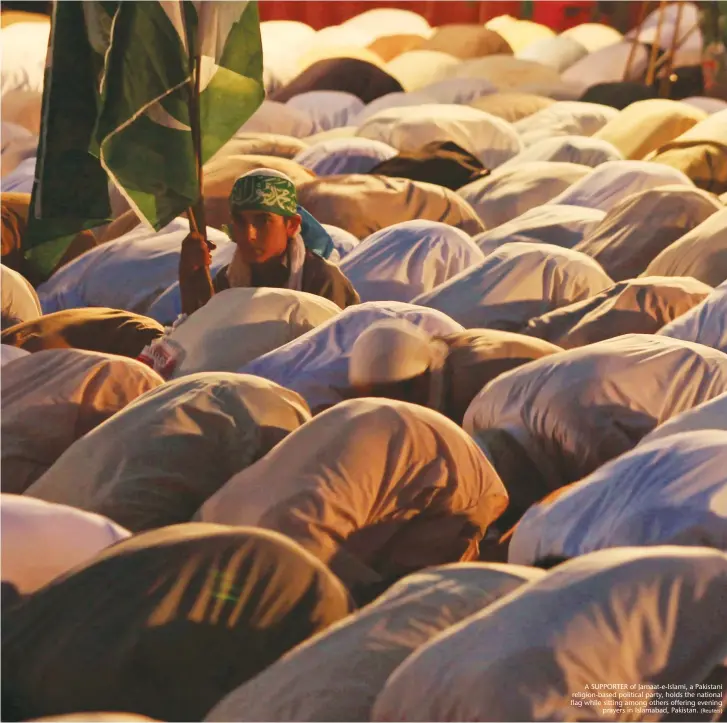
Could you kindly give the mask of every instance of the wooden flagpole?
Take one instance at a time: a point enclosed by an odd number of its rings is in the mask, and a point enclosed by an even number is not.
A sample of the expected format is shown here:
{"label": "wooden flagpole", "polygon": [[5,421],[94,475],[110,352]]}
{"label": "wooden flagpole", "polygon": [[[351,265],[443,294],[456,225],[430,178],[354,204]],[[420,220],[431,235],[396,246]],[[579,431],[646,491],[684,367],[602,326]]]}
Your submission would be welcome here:
{"label": "wooden flagpole", "polygon": [[643,0],[639,9],[639,15],[636,27],[635,28],[636,36],[632,44],[625,68],[622,80],[626,81],[630,80],[631,69],[635,56],[636,51],[639,44],[639,38],[643,24],[646,18],[649,1]]}

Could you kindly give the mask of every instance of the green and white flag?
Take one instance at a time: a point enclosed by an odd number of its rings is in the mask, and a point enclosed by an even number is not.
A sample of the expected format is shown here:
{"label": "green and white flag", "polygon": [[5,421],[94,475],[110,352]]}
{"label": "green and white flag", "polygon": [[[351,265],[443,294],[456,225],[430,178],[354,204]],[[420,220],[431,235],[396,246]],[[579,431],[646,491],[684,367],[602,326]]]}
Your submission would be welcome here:
{"label": "green and white flag", "polygon": [[85,2],[66,0],[55,3],[46,75],[38,164],[26,257],[47,273],[61,257],[72,237],[59,235],[102,224],[110,217],[108,180],[116,186],[142,220],[158,230],[200,199],[189,103],[194,55],[201,56],[199,108],[202,163],[216,153],[258,108],[263,99],[262,54],[258,10],[255,2],[100,0]]}

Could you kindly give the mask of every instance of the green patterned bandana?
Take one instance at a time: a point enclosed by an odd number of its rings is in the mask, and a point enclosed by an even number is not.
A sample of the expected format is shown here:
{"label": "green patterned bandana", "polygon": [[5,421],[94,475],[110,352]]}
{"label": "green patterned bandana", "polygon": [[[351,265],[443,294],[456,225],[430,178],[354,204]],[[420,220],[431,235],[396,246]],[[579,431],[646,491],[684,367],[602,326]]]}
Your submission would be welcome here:
{"label": "green patterned bandana", "polygon": [[297,193],[293,181],[281,174],[263,170],[246,174],[237,179],[232,189],[229,201],[232,211],[238,211],[252,210],[263,211],[287,217],[297,214]]}

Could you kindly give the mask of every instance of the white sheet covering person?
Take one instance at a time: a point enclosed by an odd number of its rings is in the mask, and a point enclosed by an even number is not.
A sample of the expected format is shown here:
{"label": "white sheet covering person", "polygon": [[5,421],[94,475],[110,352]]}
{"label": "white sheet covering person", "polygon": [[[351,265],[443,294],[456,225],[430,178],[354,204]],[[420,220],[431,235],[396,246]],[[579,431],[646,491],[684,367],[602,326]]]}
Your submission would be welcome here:
{"label": "white sheet covering person", "polygon": [[397,56],[386,64],[386,71],[398,81],[406,92],[418,91],[427,85],[447,78],[450,72],[460,64],[460,60],[447,53],[433,50],[420,49],[407,51]]}
{"label": "white sheet covering person", "polygon": [[643,442],[633,450],[606,464],[581,481],[572,485],[553,501],[531,507],[515,528],[508,550],[508,562],[529,566],[547,558],[570,558],[611,547],[674,545],[715,548],[727,552],[727,432],[707,431],[681,433],[647,443]]}
{"label": "white sheet covering person", "polygon": [[624,158],[639,160],[644,158],[652,151],[673,140],[707,117],[707,113],[685,103],[661,98],[654,98],[633,103],[626,107],[597,133],[595,137],[609,142],[619,149]]}
{"label": "white sheet covering person", "polygon": [[415,570],[438,564],[477,559],[479,540],[507,506],[507,497],[500,479],[477,446],[457,425],[431,409],[398,401],[366,398],[346,401],[324,412],[281,443],[255,465],[235,475],[200,508],[201,521],[262,527],[287,535],[319,559],[329,564],[356,595],[362,586],[393,580]]}
{"label": "white sheet covering person", "polygon": [[30,353],[19,348],[6,344],[1,344],[1,358],[0,365],[4,367],[6,364],[26,356]]}
{"label": "white sheet covering person", "polygon": [[359,244],[340,264],[340,269],[353,285],[362,301],[396,301],[409,302],[419,294],[427,292],[461,272],[484,260],[484,255],[465,232],[443,223],[433,221],[415,220],[394,225],[373,234]]}
{"label": "white sheet covering person", "polygon": [[561,36],[574,39],[585,47],[586,47],[589,53],[593,53],[601,48],[618,43],[622,40],[622,34],[617,30],[608,25],[597,23],[581,23],[562,32]]}
{"label": "white sheet covering person", "polygon": [[443,336],[463,331],[462,326],[444,314],[436,310],[399,302],[369,302],[352,307],[287,345],[265,355],[242,367],[239,371],[263,377],[295,391],[305,398],[314,414],[318,408],[335,404],[345,398],[340,392],[348,387],[348,375],[349,359],[353,345],[362,332],[378,319],[403,318],[433,336]]}
{"label": "white sheet covering person", "polygon": [[312,118],[308,113],[288,106],[286,104],[266,99],[242,127],[246,132],[258,132],[275,133],[300,138],[306,138],[316,133],[316,128]]}
{"label": "white sheet covering person", "polygon": [[365,104],[357,97],[349,93],[338,91],[311,91],[294,96],[286,103],[286,107],[295,109],[306,113],[312,118],[314,129],[312,135],[316,133],[350,125],[352,120],[363,110]]}
{"label": "white sheet covering person", "polygon": [[232,372],[258,357],[282,346],[337,315],[341,310],[334,302],[315,295],[293,290],[262,287],[264,288],[231,288],[214,295],[210,301],[174,328],[164,339],[180,355],[169,378],[177,378],[199,372]]}
{"label": "white sheet covering person", "polygon": [[318,176],[324,176],[351,173],[367,173],[380,163],[397,155],[399,151],[386,143],[365,138],[355,137],[333,139],[312,145],[302,151],[293,159],[302,166],[314,172]]}
{"label": "white sheet covering person", "polygon": [[[582,478],[610,460],[628,451],[659,424],[699,404],[727,391],[727,354],[700,345],[655,335],[630,334],[539,359],[496,379],[486,386],[472,402],[464,417],[464,428],[488,448],[488,438],[494,438],[493,445],[507,443],[521,456],[504,456],[499,466],[494,462],[511,496],[511,507],[521,512],[551,491]],[[494,445],[491,455],[496,456],[498,449]]]}
{"label": "white sheet covering person", "polygon": [[78,441],[25,493],[31,496],[102,514],[136,532],[189,521],[197,509],[233,475],[262,457],[283,438],[311,417],[303,400],[295,393],[259,378],[228,373],[201,373],[167,383]]}
{"label": "white sheet covering person", "polygon": [[[160,232],[151,231],[141,226],[137,227],[115,240],[101,244],[64,266],[37,289],[45,313],[71,308],[99,306],[144,313],[158,297],[177,280],[181,242],[190,231],[187,219],[177,218]],[[212,274],[229,262],[236,247],[222,231],[207,227],[208,238],[216,244],[216,250],[212,252],[213,259]]]}
{"label": "white sheet covering person", "polygon": [[[624,548],[601,551],[567,562],[539,580],[520,587],[506,598],[430,641],[395,671],[375,703],[371,720],[446,721],[530,721],[624,719],[614,703],[622,692],[621,707],[629,710],[627,693],[639,686],[700,685],[716,674],[716,684],[724,683],[723,665],[727,654],[727,619],[724,615],[724,599],[727,592],[727,554],[713,549],[664,546],[652,548]],[[654,693],[643,691],[632,717],[662,720],[665,716],[646,712]],[[675,708],[659,695],[651,706],[654,710]],[[719,712],[722,694],[719,689],[712,710]]]}
{"label": "white sheet covering person", "polygon": [[22,493],[50,467],[78,439],[114,415],[137,397],[161,385],[164,381],[156,372],[138,361],[113,355],[74,349],[51,349],[24,356],[3,367],[1,383],[3,405],[0,426],[2,441],[2,488],[4,492]]}
{"label": "white sheet covering person", "polygon": [[502,169],[526,163],[542,161],[576,164],[587,166],[592,168],[609,161],[622,160],[620,152],[608,142],[590,137],[574,135],[546,138],[531,145],[501,166]]}
{"label": "white sheet covering person", "polygon": [[[579,85],[582,92],[595,85],[605,83],[620,82],[624,80],[635,80],[644,76],[649,62],[649,50],[644,44],[637,44],[634,50],[632,42],[622,41],[607,46],[588,54],[564,71],[561,76],[564,81]],[[630,60],[630,68],[628,76],[626,72]]]}
{"label": "white sheet covering person", "polygon": [[637,192],[624,198],[609,209],[603,221],[588,233],[575,248],[597,260],[608,274],[617,281],[633,278],[643,273],[660,252],[722,208],[722,204],[711,194],[696,188],[689,188],[678,185],[653,188]]}
{"label": "white sheet covering person", "polygon": [[585,206],[608,211],[627,196],[641,191],[668,185],[680,185],[690,188],[694,187],[691,181],[683,173],[669,167],[643,161],[614,161],[601,164],[550,202],[554,204]]}
{"label": "white sheet covering person", "polygon": [[457,193],[474,208],[486,228],[492,229],[514,219],[533,208],[546,204],[589,173],[589,167],[572,163],[536,161],[501,168],[489,175],[459,188]]}
{"label": "white sheet covering person", "polygon": [[416,151],[433,141],[452,141],[478,158],[485,168],[495,168],[516,155],[523,149],[517,133],[510,124],[500,118],[469,106],[450,104],[426,104],[417,106],[393,108],[382,111],[367,119],[358,129],[357,136],[382,141],[402,151]]}
{"label": "white sheet covering person", "polygon": [[42,315],[40,303],[36,292],[30,283],[19,273],[1,264],[0,269],[0,290],[2,298],[2,305],[1,312],[3,329],[25,321],[30,321]]}
{"label": "white sheet covering person", "polygon": [[716,430],[727,431],[727,393],[716,397],[674,417],[660,425],[642,440],[641,445],[673,435],[685,432],[708,430]]}
{"label": "white sheet covering person", "polygon": [[474,77],[487,79],[499,90],[517,90],[525,86],[556,82],[560,80],[558,72],[554,69],[540,63],[518,58],[512,55],[497,54],[464,61],[447,71],[447,77],[459,78],[464,77]]}
{"label": "white sheet covering person", "polygon": [[586,234],[604,218],[605,211],[579,206],[568,206],[545,204],[531,209],[511,221],[478,235],[472,238],[486,256],[506,243],[519,242],[540,242],[571,249],[578,244]]}
{"label": "white sheet covering person", "polygon": [[[457,104],[472,105],[474,100],[484,97],[497,91],[495,85],[485,78],[471,77],[462,77],[460,78],[448,78],[423,87],[416,93],[430,97],[430,101],[439,104]],[[423,104],[427,102],[422,100]]]}
{"label": "white sheet covering person", "polygon": [[369,721],[373,702],[396,667],[434,636],[494,603],[525,583],[541,578],[545,573],[537,569],[503,564],[462,563],[432,568],[408,576],[395,584],[374,602],[314,639],[298,647],[255,678],[223,698],[205,718],[209,721]]}
{"label": "white sheet covering person", "polygon": [[630,333],[653,334],[670,322],[687,312],[706,298],[712,291],[711,287],[693,278],[675,277],[644,277],[620,282],[589,298],[530,320],[522,333],[546,340],[565,349],[578,347]]}
{"label": "white sheet covering person", "polygon": [[534,61],[553,68],[560,73],[588,54],[588,50],[575,39],[562,35],[540,39],[517,53],[518,58]]}
{"label": "white sheet covering person", "polygon": [[594,295],[612,285],[612,281],[596,262],[581,253],[548,244],[522,242],[505,244],[489,255],[479,264],[463,272],[431,291],[415,298],[413,303],[440,310],[467,328],[486,328],[517,331],[531,319],[554,309]]}
{"label": "white sheet covering person", "polygon": [[461,229],[472,236],[486,230],[473,208],[452,190],[434,184],[406,179],[372,175],[347,174],[316,179],[302,184],[298,188],[299,203],[322,224],[331,224],[348,231],[360,240],[377,231],[400,222],[419,219],[439,221]]}
{"label": "white sheet covering person", "polygon": [[701,303],[660,330],[659,335],[696,343],[720,350],[727,353],[727,281],[717,288]]}
{"label": "white sheet covering person", "polygon": [[575,135],[584,136],[592,136],[610,120],[616,116],[618,111],[608,106],[576,101],[561,101],[547,107],[513,124],[514,128],[523,140],[524,146],[529,146],[546,138]]}
{"label": "white sheet covering person", "polygon": [[104,517],[64,505],[52,504],[20,495],[2,494],[0,498],[0,520],[2,532],[2,544],[0,548],[2,559],[2,581],[12,583],[20,594],[32,593],[76,567],[86,563],[105,548],[130,536],[130,532]]}
{"label": "white sheet covering person", "polygon": [[692,276],[714,287],[727,280],[727,208],[722,208],[662,251],[649,265],[644,273],[648,275],[681,276]]}

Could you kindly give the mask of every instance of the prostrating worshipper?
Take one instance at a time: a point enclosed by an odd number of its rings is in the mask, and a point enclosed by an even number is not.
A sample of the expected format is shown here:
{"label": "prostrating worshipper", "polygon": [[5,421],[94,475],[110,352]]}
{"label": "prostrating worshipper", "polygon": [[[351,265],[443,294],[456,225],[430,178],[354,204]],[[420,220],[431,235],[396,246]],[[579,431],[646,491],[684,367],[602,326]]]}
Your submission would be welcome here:
{"label": "prostrating worshipper", "polygon": [[29,355],[31,353],[7,344],[2,344],[0,347],[1,352],[0,363],[3,366],[15,360]]}
{"label": "prostrating worshipper", "polygon": [[467,328],[486,328],[517,332],[533,318],[552,310],[592,296],[611,286],[613,282],[596,261],[579,252],[543,243],[518,242],[505,244],[486,257],[484,261],[464,271],[429,292],[416,297],[412,303],[440,310]]}
{"label": "prostrating worshipper", "polygon": [[664,326],[687,312],[708,297],[712,291],[711,287],[693,278],[663,277],[643,277],[626,281],[622,281],[589,298],[555,310],[530,320],[520,333],[546,340],[565,349],[580,347],[626,334],[655,334]]}
{"label": "prostrating worshipper", "polygon": [[452,627],[470,615],[481,611],[526,583],[541,578],[546,573],[536,569],[513,565],[473,563],[463,563],[428,569],[408,576],[396,583],[374,602],[317,637],[292,651],[259,675],[225,697],[207,716],[206,721],[370,721],[372,705],[392,672],[419,648],[436,635]]}
{"label": "prostrating worshipper", "polygon": [[651,152],[673,140],[707,117],[707,113],[688,104],[661,98],[655,98],[634,103],[622,111],[596,134],[596,138],[605,140],[616,146],[626,159],[639,160],[643,159]]}
{"label": "prostrating worshipper", "polygon": [[507,496],[497,475],[475,443],[457,425],[436,412],[420,406],[397,401],[367,398],[346,401],[326,411],[285,439],[260,461],[233,477],[203,505],[198,516],[204,521],[235,525],[252,525],[284,533],[328,565],[347,585],[357,600],[371,600],[371,593],[413,571],[439,564],[478,559],[480,539],[507,506]]}
{"label": "prostrating worshipper", "polygon": [[460,188],[457,193],[474,208],[487,229],[493,229],[514,219],[532,209],[548,203],[572,185],[590,173],[590,167],[572,163],[540,161],[511,165],[498,169],[488,176]]}
{"label": "prostrating worshipper", "polygon": [[353,605],[343,585],[321,562],[283,536],[264,530],[203,524],[184,524],[137,535],[104,551],[86,565],[5,609],[2,618],[3,689],[2,710],[3,720],[20,720],[80,711],[109,710],[143,714],[162,721],[200,721],[221,698],[275,662],[282,654],[351,613]]}
{"label": "prostrating worshipper", "polygon": [[519,242],[540,242],[571,249],[578,244],[586,234],[604,218],[605,212],[598,209],[593,209],[581,206],[560,206],[545,204],[536,207],[508,222],[474,237],[473,240],[486,256],[493,252],[506,243]]}
{"label": "prostrating worshipper", "polygon": [[508,561],[524,565],[537,565],[540,560],[551,558],[567,559],[610,547],[677,545],[715,548],[727,552],[727,432],[711,430],[679,433],[647,443],[643,442],[633,450],[606,464],[581,481],[571,485],[555,501],[532,506],[516,526],[509,546]]}
{"label": "prostrating worshipper", "polygon": [[606,105],[621,110],[626,108],[634,103],[658,97],[658,91],[654,88],[640,83],[628,81],[620,82],[605,82],[592,85],[581,96],[579,101]]}
{"label": "prostrating worshipper", "polygon": [[341,310],[335,303],[319,296],[287,289],[257,288],[233,288],[218,293],[204,306],[175,326],[167,335],[144,350],[140,358],[148,363],[166,378],[176,378],[200,372],[233,372],[262,355],[279,348],[338,315]]}
{"label": "prostrating worshipper", "polygon": [[727,208],[718,211],[663,250],[649,265],[643,275],[649,276],[691,276],[711,286],[715,287],[727,280]]}
{"label": "prostrating worshipper", "polygon": [[26,355],[3,368],[1,383],[3,405],[0,426],[2,441],[1,453],[2,491],[21,494],[46,471],[76,441],[114,415],[135,399],[162,384],[163,380],[157,373],[138,361],[112,355],[73,349],[53,349]]}
{"label": "prostrating worshipper", "polygon": [[26,491],[27,495],[104,515],[130,530],[136,532],[189,521],[200,506],[230,478],[262,457],[290,433],[311,418],[306,404],[297,394],[264,379],[228,373],[201,373],[170,382],[150,393],[71,446],[49,470]]}
{"label": "prostrating worshipper", "polygon": [[695,343],[716,349],[727,353],[727,282],[724,282],[699,304],[661,329],[658,334],[663,336]]}
{"label": "prostrating worshipper", "polygon": [[608,461],[630,450],[659,424],[699,404],[727,391],[727,354],[700,345],[660,336],[630,334],[536,360],[496,379],[486,386],[472,402],[464,417],[464,428],[477,439],[503,480],[511,500],[502,522],[507,525],[515,523],[528,507],[559,487],[583,478]]}
{"label": "prostrating worshipper", "polygon": [[2,295],[1,316],[2,330],[22,322],[37,319],[43,312],[35,289],[20,273],[0,264],[0,290]]}
{"label": "prostrating worshipper", "polygon": [[359,174],[345,174],[316,179],[302,184],[298,191],[301,204],[313,214],[321,223],[334,225],[344,229],[360,239],[394,224],[417,219],[443,222],[460,229],[472,236],[486,230],[473,208],[455,192],[434,184],[400,178]]}
{"label": "prostrating worshipper", "polygon": [[51,349],[72,348],[136,358],[147,345],[164,334],[164,327],[149,317],[116,309],[96,307],[70,309],[51,313],[15,325],[5,329],[0,337],[3,343],[33,352]]}
{"label": "prostrating worshipper", "polygon": [[630,279],[642,274],[661,251],[724,207],[713,195],[695,188],[689,188],[679,185],[670,185],[644,190],[625,197],[609,209],[601,223],[590,231],[574,249],[593,257],[615,281]]}
{"label": "prostrating worshipper", "polygon": [[[547,721],[580,720],[666,720],[671,711],[675,720],[717,720],[724,709],[726,618],[723,605],[727,591],[727,554],[713,549],[663,546],[651,548],[624,548],[604,550],[569,561],[539,579],[521,586],[507,597],[431,640],[392,673],[374,705],[370,721]],[[686,705],[708,709],[701,716],[680,705],[674,693],[681,685]],[[696,696],[697,684],[716,696],[709,698]]]}
{"label": "prostrating worshipper", "polygon": [[415,220],[396,224],[375,233],[362,241],[340,264],[341,270],[355,287],[362,301],[396,301],[409,302],[418,295],[428,292],[463,271],[484,260],[484,255],[464,231],[443,223],[424,220]]}
{"label": "prostrating worshipper", "polygon": [[208,246],[200,233],[190,233],[183,242],[179,266],[179,275],[183,314],[191,314],[206,303],[217,292],[236,287],[263,287],[284,288],[311,293],[331,300],[342,309],[359,301],[356,291],[338,268],[307,247],[301,234],[302,214],[314,229],[314,235],[323,236],[326,244],[332,244],[324,229],[298,204],[295,184],[285,175],[271,169],[261,169],[244,174],[235,182],[229,199],[232,222],[229,233],[236,247],[232,261],[211,279],[209,269],[211,258]]}
{"label": "prostrating worshipper", "polygon": [[[37,284],[41,279],[37,277],[24,259],[24,249],[23,240],[27,230],[31,193],[3,192],[0,198],[0,207],[2,223],[2,264],[22,274],[33,284]],[[97,243],[94,234],[90,231],[81,231],[75,236],[60,260],[56,265],[54,270],[58,269],[87,251],[95,247]]]}
{"label": "prostrating worshipper", "polygon": [[698,188],[717,194],[727,193],[727,108],[710,116],[676,138],[661,146],[652,154],[648,156],[647,160],[670,167],[683,173],[691,179]]}
{"label": "prostrating worshipper", "polygon": [[79,510],[70,506],[53,504],[19,495],[1,494],[0,499],[0,521],[2,525],[1,567],[2,581],[12,584],[21,595],[32,593],[78,566],[85,564],[106,548],[130,536],[130,532],[104,517]]}
{"label": "prostrating worshipper", "polygon": [[494,92],[469,101],[469,105],[501,118],[511,123],[518,121],[552,105],[556,100],[530,93],[516,92]]}
{"label": "prostrating worshipper", "polygon": [[365,138],[354,137],[330,139],[307,147],[295,156],[294,160],[304,167],[311,170],[318,176],[325,176],[352,173],[367,173],[383,161],[393,158],[397,155],[397,150],[385,143]]}
{"label": "prostrating worshipper", "polygon": [[606,141],[594,138],[574,135],[546,138],[531,145],[503,165],[502,168],[528,163],[545,161],[583,165],[593,168],[609,161],[622,160],[620,152],[612,145]]}
{"label": "prostrating worshipper", "polygon": [[358,337],[353,346],[349,363],[349,387],[344,393],[349,397],[379,397],[399,400],[430,407],[460,425],[470,403],[484,386],[497,376],[529,362],[563,350],[552,344],[509,332],[483,329],[473,329],[441,337],[433,337],[402,318],[374,322]]}
{"label": "prostrating worshipper", "polygon": [[574,205],[600,209],[607,212],[626,197],[638,192],[662,186],[679,185],[689,188],[695,187],[686,175],[676,169],[644,161],[631,161],[626,160],[608,162],[598,166],[555,198],[550,203],[558,205]]}
{"label": "prostrating worshipper", "polygon": [[277,133],[257,132],[251,132],[241,129],[212,157],[216,160],[223,157],[236,156],[270,156],[293,160],[308,148],[308,143],[304,140],[295,137]]}
{"label": "prostrating worshipper", "polygon": [[679,433],[706,430],[716,430],[727,431],[727,392],[678,415],[658,426],[641,441],[641,445]]}
{"label": "prostrating worshipper", "polygon": [[374,175],[396,177],[436,184],[452,190],[456,190],[481,178],[487,176],[489,172],[476,157],[452,141],[432,141],[415,151],[403,151],[394,157],[382,161],[366,172]]}
{"label": "prostrating worshipper", "polygon": [[424,42],[421,48],[431,50],[446,52],[463,60],[493,55],[512,55],[513,51],[505,39],[496,32],[478,24],[457,24],[453,23],[440,26],[435,29],[433,35]]}
{"label": "prostrating worshipper", "polygon": [[333,90],[313,90],[296,95],[286,103],[286,107],[305,112],[310,116],[313,122],[313,131],[310,135],[347,126],[354,125],[356,117],[364,109],[365,105],[359,98],[348,92]]}

